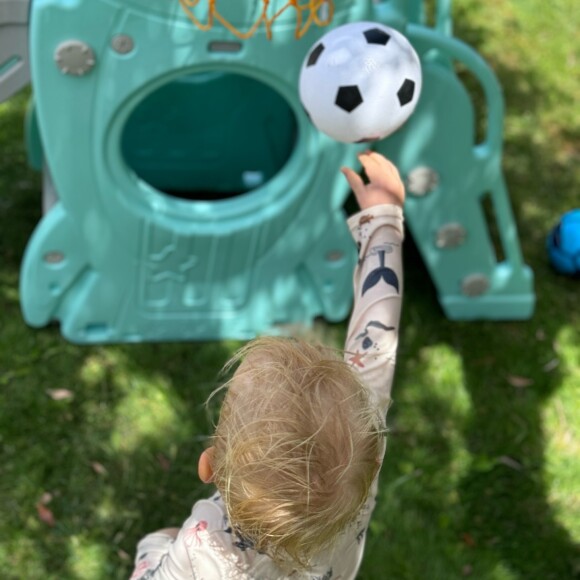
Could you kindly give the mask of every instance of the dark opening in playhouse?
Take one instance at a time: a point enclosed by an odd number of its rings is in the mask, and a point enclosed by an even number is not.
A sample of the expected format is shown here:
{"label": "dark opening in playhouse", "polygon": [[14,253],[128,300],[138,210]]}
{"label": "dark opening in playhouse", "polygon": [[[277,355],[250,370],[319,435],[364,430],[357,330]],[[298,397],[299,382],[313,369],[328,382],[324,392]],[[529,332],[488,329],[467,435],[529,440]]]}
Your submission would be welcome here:
{"label": "dark opening in playhouse", "polygon": [[170,82],[148,95],[134,110],[127,121],[122,137],[122,150],[125,161],[138,177],[165,194],[189,200],[216,200],[229,198],[249,192],[263,185],[279,172],[291,155],[297,138],[297,123],[294,113],[284,98],[272,88],[252,78],[232,73],[212,71],[184,76]]}

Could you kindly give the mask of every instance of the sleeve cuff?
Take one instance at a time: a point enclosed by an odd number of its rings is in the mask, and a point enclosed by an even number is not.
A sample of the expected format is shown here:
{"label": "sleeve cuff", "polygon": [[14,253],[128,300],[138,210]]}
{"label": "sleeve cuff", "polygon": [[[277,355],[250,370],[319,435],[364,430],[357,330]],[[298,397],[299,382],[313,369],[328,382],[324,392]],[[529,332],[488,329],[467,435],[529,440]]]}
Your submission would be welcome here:
{"label": "sleeve cuff", "polygon": [[381,224],[388,225],[393,227],[403,234],[403,222],[404,224],[403,208],[397,205],[391,204],[384,204],[371,207],[361,211],[349,217],[347,221],[348,226],[352,234],[355,239],[358,231],[363,224],[373,219],[380,219]]}

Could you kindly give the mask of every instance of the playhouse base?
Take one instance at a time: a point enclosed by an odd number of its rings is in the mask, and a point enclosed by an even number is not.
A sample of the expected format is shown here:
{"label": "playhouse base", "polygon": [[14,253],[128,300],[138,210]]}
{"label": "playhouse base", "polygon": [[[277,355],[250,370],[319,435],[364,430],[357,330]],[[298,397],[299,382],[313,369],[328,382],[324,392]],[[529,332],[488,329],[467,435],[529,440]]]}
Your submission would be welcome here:
{"label": "playhouse base", "polygon": [[460,296],[449,296],[442,298],[440,302],[445,314],[449,319],[458,321],[485,320],[527,320],[533,315],[535,304],[535,296],[532,293],[507,297],[503,296],[492,296],[471,298]]}

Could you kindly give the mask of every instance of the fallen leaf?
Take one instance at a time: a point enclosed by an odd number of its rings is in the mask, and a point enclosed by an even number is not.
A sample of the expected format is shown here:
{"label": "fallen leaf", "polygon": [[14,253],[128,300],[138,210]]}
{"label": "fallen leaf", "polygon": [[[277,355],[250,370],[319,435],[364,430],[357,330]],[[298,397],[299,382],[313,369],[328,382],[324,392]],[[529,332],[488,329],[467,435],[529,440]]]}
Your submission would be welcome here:
{"label": "fallen leaf", "polygon": [[131,556],[125,551],[121,549],[120,548],[117,552],[118,557],[122,560],[125,561],[129,561],[131,560]]}
{"label": "fallen leaf", "polygon": [[169,471],[171,467],[171,462],[164,454],[160,453],[158,453],[156,457],[161,468],[165,471]]}
{"label": "fallen leaf", "polygon": [[45,392],[54,400],[57,401],[71,399],[74,397],[74,393],[67,389],[62,388],[60,389],[49,389]]}
{"label": "fallen leaf", "polygon": [[91,462],[91,466],[94,472],[98,474],[99,475],[105,475],[108,473],[107,470],[101,463],[94,461],[95,462]]}
{"label": "fallen leaf", "polygon": [[466,532],[462,534],[462,539],[465,544],[470,547],[474,547],[476,546],[476,542],[472,535],[467,532]]}
{"label": "fallen leaf", "polygon": [[534,381],[531,379],[526,377],[514,375],[508,375],[507,380],[510,385],[516,388],[525,388],[533,385]]}
{"label": "fallen leaf", "polygon": [[554,358],[551,360],[543,366],[543,371],[546,372],[550,372],[556,369],[559,365],[559,360],[560,359]]}
{"label": "fallen leaf", "polygon": [[48,526],[53,527],[56,525],[56,521],[52,511],[48,508],[42,503],[38,502],[36,505],[36,507],[39,519]]}
{"label": "fallen leaf", "polygon": [[515,470],[521,471],[523,469],[523,465],[514,459],[508,456],[503,455],[505,456],[502,456],[498,457],[498,462],[511,468]]}

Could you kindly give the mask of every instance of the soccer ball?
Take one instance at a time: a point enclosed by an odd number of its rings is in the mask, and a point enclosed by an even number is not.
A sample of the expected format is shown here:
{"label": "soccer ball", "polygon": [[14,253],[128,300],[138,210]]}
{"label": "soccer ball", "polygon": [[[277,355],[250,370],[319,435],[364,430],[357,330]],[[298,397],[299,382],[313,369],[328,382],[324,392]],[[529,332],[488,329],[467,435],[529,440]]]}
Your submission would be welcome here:
{"label": "soccer ball", "polygon": [[557,225],[550,232],[547,239],[547,246],[550,262],[556,271],[563,274],[574,276],[580,276],[580,209],[575,209],[564,214]]}
{"label": "soccer ball", "polygon": [[405,36],[392,28],[373,22],[357,22],[340,26],[324,35],[308,52],[302,66],[299,83],[299,93],[302,104],[312,123],[320,130],[336,140],[348,143],[373,141],[384,138],[402,126],[415,109],[420,95],[422,79],[419,57]]}

